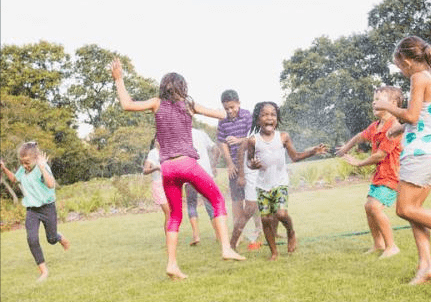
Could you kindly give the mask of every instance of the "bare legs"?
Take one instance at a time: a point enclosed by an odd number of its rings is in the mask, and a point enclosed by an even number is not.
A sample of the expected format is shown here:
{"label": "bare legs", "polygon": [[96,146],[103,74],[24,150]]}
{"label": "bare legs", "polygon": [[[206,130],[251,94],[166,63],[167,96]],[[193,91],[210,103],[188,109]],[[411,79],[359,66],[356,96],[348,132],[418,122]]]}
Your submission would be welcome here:
{"label": "bare legs", "polygon": [[368,197],[365,207],[368,223],[374,243],[373,247],[366,253],[373,252],[379,250],[384,250],[380,258],[387,258],[399,253],[399,248],[395,245],[391,225],[389,219],[383,211],[385,206],[373,197]]}
{"label": "bare legs", "polygon": [[431,214],[431,209],[424,209],[422,206],[427,196],[429,195],[431,188],[425,188],[416,186],[407,182],[401,181],[398,190],[399,191],[396,210],[398,216],[409,221],[412,227],[413,232],[418,252],[419,263],[417,272],[415,276],[410,282],[410,284],[414,285],[423,283],[431,279],[431,265],[430,242]]}
{"label": "bare legs", "polygon": [[170,211],[169,206],[166,202],[166,204],[161,204],[160,206],[164,214],[165,219],[164,224],[164,230],[166,234],[167,227],[167,223],[170,215]]}
{"label": "bare legs", "polygon": [[273,261],[278,258],[278,252],[276,246],[275,237],[276,235],[274,231],[274,220],[276,219],[280,221],[286,229],[287,233],[288,241],[288,253],[294,252],[297,243],[292,221],[290,216],[288,214],[287,210],[278,210],[276,214],[262,215],[262,222],[264,234],[270,248],[271,252],[271,256],[269,260]]}
{"label": "bare legs", "polygon": [[[255,201],[245,201],[245,206],[243,209],[241,216],[236,219],[234,224],[234,228],[232,232],[232,236],[231,238],[230,245],[232,249],[235,249],[237,245],[239,237],[240,237],[244,228],[247,223],[257,210],[257,202]],[[236,202],[237,204],[240,202]]]}

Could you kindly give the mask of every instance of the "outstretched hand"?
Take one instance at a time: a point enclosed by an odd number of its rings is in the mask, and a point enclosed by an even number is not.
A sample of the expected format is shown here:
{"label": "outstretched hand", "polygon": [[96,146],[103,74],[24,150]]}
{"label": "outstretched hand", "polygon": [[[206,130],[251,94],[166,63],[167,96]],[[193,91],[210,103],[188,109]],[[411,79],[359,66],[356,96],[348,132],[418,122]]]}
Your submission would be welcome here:
{"label": "outstretched hand", "polygon": [[46,154],[45,152],[40,152],[37,158],[37,165],[40,167],[44,167],[47,163],[49,158]]}
{"label": "outstretched hand", "polygon": [[119,59],[120,58],[115,58],[111,63],[110,67],[112,76],[115,81],[122,78],[122,65]]}
{"label": "outstretched hand", "polygon": [[326,145],[322,143],[318,145],[313,148],[316,155],[319,154],[323,154],[327,153],[328,149]]}
{"label": "outstretched hand", "polygon": [[348,154],[345,154],[343,157],[344,160],[350,164],[354,166],[358,166],[359,164],[359,160],[352,156]]}

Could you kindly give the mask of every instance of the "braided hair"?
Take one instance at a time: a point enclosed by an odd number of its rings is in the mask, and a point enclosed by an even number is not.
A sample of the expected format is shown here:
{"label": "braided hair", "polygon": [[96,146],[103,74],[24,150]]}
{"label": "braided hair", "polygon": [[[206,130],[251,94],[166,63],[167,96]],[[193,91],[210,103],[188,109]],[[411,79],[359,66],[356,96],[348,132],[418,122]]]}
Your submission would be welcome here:
{"label": "braided hair", "polygon": [[277,115],[277,124],[276,128],[278,128],[279,124],[282,124],[281,119],[280,109],[276,103],[272,102],[260,102],[255,105],[252,116],[252,124],[250,132],[251,134],[258,133],[260,130],[259,119],[260,113],[262,109],[265,105],[270,105],[274,107],[276,111]]}

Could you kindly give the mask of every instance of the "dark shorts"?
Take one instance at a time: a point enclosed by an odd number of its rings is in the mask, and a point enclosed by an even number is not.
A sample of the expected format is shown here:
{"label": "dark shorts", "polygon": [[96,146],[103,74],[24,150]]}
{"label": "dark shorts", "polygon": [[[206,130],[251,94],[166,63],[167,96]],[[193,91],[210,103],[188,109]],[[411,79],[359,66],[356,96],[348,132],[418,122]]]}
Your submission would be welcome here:
{"label": "dark shorts", "polygon": [[236,177],[232,179],[229,179],[229,184],[231,196],[232,201],[235,202],[241,201],[245,200],[245,188],[238,185],[237,182],[238,178]]}

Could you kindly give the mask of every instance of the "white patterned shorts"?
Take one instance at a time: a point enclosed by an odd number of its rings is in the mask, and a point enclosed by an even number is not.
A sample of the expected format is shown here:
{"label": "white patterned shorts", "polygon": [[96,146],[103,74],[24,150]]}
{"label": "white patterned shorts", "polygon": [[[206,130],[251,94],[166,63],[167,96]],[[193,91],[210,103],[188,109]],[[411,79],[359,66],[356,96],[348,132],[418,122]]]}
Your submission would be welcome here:
{"label": "white patterned shorts", "polygon": [[426,187],[431,186],[431,155],[422,155],[420,156],[407,156],[401,159],[400,164],[400,181],[408,182],[421,187]]}

